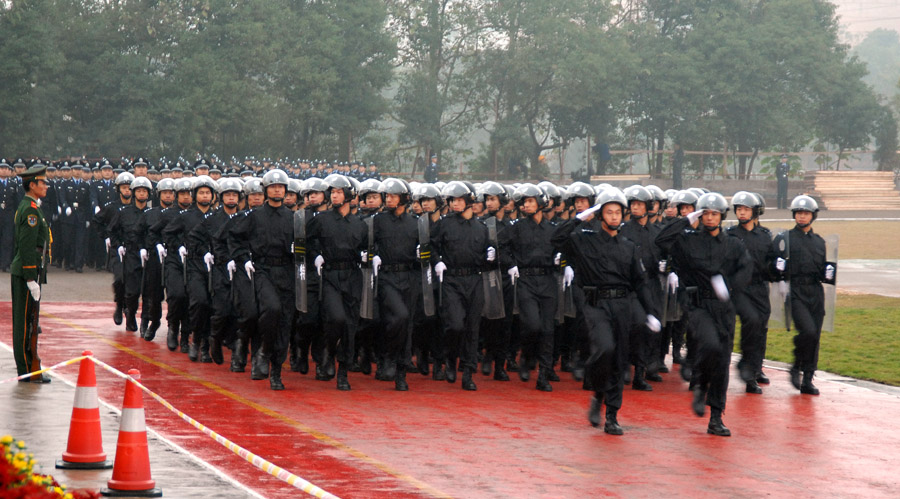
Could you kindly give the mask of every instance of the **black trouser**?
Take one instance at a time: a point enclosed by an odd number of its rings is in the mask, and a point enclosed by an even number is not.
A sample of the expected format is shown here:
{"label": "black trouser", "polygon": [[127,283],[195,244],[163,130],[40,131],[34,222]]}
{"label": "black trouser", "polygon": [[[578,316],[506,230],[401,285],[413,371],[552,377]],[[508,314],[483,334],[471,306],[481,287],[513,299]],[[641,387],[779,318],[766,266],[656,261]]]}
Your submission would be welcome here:
{"label": "black trouser", "polygon": [[66,250],[67,254],[66,267],[74,270],[79,270],[83,268],[86,248],[86,237],[87,229],[84,222],[73,216],[76,221],[69,226],[69,237],[66,241]]}
{"label": "black trouser", "polygon": [[120,260],[115,248],[111,248],[108,264],[110,270],[113,274],[113,285],[114,301],[117,306],[126,307],[125,296],[126,292],[125,285],[124,267],[123,260]]}
{"label": "black trouser", "polygon": [[[188,299],[183,276],[183,269],[182,264],[174,259],[166,259],[165,264],[165,269],[167,313],[166,319],[170,327],[176,327],[187,323],[188,313]],[[110,262],[117,261],[117,258],[112,258]]]}
{"label": "black trouser", "polygon": [[361,271],[357,268],[342,270],[322,270],[323,297],[320,310],[322,317],[325,346],[329,355],[336,355],[338,362],[349,364],[355,353],[355,336],[359,320],[360,300],[362,281]]}
{"label": "black trouser", "polygon": [[14,215],[17,207],[8,207],[0,210],[0,269],[9,269],[13,258],[14,236],[15,231],[14,222]]}
{"label": "black trouser", "polygon": [[443,348],[449,365],[453,365],[456,359],[460,359],[463,368],[474,372],[476,368],[479,327],[484,304],[484,292],[482,276],[478,273],[466,276],[449,276],[445,274],[443,284],[441,310],[441,317],[443,325]]}
{"label": "black trouser", "polygon": [[486,353],[485,362],[489,362],[493,361],[500,362],[501,367],[506,360],[510,342],[510,337],[514,314],[514,304],[516,291],[508,274],[504,273],[501,275],[503,287],[503,292],[505,315],[503,319],[494,319],[496,320],[485,319],[482,323],[481,334]]}
{"label": "black trouser", "polygon": [[[417,364],[427,363],[429,354],[433,356],[435,363],[443,362],[442,349],[440,340],[441,336],[440,317],[439,297],[437,289],[432,289],[435,305],[435,314],[430,317],[425,315],[422,291],[414,292],[415,304],[413,310],[412,341],[412,349],[419,353]],[[421,291],[421,275],[417,281]],[[434,280],[435,285],[439,284]]]}
{"label": "black trouser", "polygon": [[[136,314],[141,293],[142,266],[138,248],[129,248],[125,252],[121,265],[124,284],[124,306],[130,316]],[[118,254],[115,259],[118,260]]]}
{"label": "black trouser", "polygon": [[141,291],[142,297],[142,306],[141,319],[153,322],[159,322],[162,314],[163,287],[162,278],[162,264],[160,263],[155,251],[151,251],[143,270],[144,274],[143,287]]}
{"label": "black trouser", "polygon": [[398,369],[405,366],[409,341],[410,330],[409,325],[412,314],[413,298],[413,290],[420,291],[419,280],[413,275],[413,271],[401,271],[397,272],[383,272],[379,274],[378,305],[381,321],[384,327],[382,342],[385,360],[388,364],[395,363]]}
{"label": "black trouser", "polygon": [[259,265],[254,275],[254,284],[259,312],[258,327],[268,357],[274,366],[280,366],[286,359],[295,308],[294,265],[270,266]]}
{"label": "black trouser", "polygon": [[[58,261],[63,264],[64,268],[69,269],[73,269],[74,247],[74,216],[65,216],[63,213],[58,224],[58,231],[54,236],[54,240],[59,242],[56,254],[58,255]],[[110,249],[113,253],[116,248],[114,247]]]}
{"label": "black trouser", "polygon": [[232,288],[231,283],[228,279],[227,270],[225,264],[215,264],[213,268],[213,288],[214,292],[211,296],[210,336],[216,338],[223,343],[228,344],[235,339],[237,328],[237,315],[232,303]]}
{"label": "black trouser", "polygon": [[188,310],[190,325],[193,335],[192,339],[195,345],[200,345],[201,341],[208,338],[210,330],[211,306],[208,285],[208,274],[205,269],[205,264],[199,259],[187,259],[187,280],[186,287],[188,299]]}
{"label": "black trouser", "polygon": [[609,409],[616,411],[621,408],[624,383],[624,374],[629,364],[629,335],[632,328],[632,311],[633,299],[629,297],[612,299],[593,299],[587,295],[584,308],[585,319],[589,337],[590,353],[586,363],[585,382],[596,394],[598,399],[603,399]]}
{"label": "black trouser", "polygon": [[825,313],[824,302],[824,292],[822,284],[816,282],[815,284],[791,285],[791,312],[794,325],[797,333],[794,338],[794,346],[795,366],[805,372],[814,372],[817,368],[820,337]]}
{"label": "black trouser", "polygon": [[541,370],[548,371],[552,369],[553,363],[553,345],[556,315],[559,301],[556,275],[544,275],[542,276],[521,276],[517,285],[519,307],[520,328],[522,341],[523,361],[528,365],[535,360],[539,362]]}
{"label": "black trouser", "polygon": [[777,209],[784,209],[788,208],[788,183],[787,179],[778,179],[777,184]]}
{"label": "black trouser", "polygon": [[251,280],[243,269],[243,264],[237,263],[237,269],[234,273],[232,282],[234,306],[237,316],[238,334],[245,346],[250,345],[250,353],[254,353],[260,348],[260,339],[258,335],[258,314],[256,293],[251,285]]}
{"label": "black trouser", "polygon": [[763,360],[765,356],[768,326],[767,326],[770,314],[769,289],[768,282],[752,283],[739,293],[735,294],[734,299],[735,307],[741,322],[741,337],[740,344],[742,357],[738,365],[739,369],[749,371],[756,375],[761,373]]}
{"label": "black trouser", "polygon": [[733,347],[735,320],[735,310],[731,302],[721,302],[714,298],[697,298],[686,309],[688,326],[691,332],[691,344],[688,349],[696,352],[693,356],[692,364],[695,389],[701,389],[707,394],[706,403],[714,409],[724,411],[729,377],[729,368]]}
{"label": "black trouser", "polygon": [[307,273],[307,313],[296,312],[296,331],[295,346],[299,351],[294,352],[298,355],[308,355],[311,349],[313,360],[318,364],[323,363],[322,352],[324,345],[321,323],[321,318],[319,296],[319,291],[320,282],[317,275],[312,279]]}

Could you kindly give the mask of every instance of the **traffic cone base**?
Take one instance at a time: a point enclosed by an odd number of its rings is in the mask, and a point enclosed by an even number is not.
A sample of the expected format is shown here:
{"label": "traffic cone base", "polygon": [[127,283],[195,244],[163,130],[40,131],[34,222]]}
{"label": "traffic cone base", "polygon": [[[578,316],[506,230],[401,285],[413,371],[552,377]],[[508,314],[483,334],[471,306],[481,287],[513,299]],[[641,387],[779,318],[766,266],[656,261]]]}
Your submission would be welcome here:
{"label": "traffic cone base", "polygon": [[[96,379],[93,360],[89,359],[82,359],[80,365],[70,426],[67,449],[56,463],[56,468],[65,469],[108,469],[112,467],[112,462],[106,459],[106,455],[103,449],[99,408]],[[81,355],[88,356],[92,355],[91,351],[84,351]]]}

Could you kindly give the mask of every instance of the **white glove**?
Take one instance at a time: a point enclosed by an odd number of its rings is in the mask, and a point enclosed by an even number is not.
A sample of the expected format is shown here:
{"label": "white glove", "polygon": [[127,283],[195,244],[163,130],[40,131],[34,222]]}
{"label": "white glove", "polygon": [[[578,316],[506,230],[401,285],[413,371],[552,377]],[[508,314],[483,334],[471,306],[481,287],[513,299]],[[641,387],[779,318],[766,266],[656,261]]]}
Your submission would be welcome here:
{"label": "white glove", "polygon": [[651,314],[648,314],[646,320],[646,325],[651,332],[656,333],[660,332],[662,327],[660,321],[656,317]]}
{"label": "white glove", "polygon": [[76,202],[75,203],[74,201],[73,206],[76,210],[79,206],[80,205]]}
{"label": "white glove", "polygon": [[360,254],[361,262],[363,263],[367,263],[368,261],[368,255],[367,251],[361,251]]}
{"label": "white glove", "polygon": [[321,256],[323,255],[318,255],[314,261],[314,264],[317,270],[317,273],[320,277],[322,273],[322,268],[325,262],[323,257]]}
{"label": "white glove", "polygon": [[728,301],[730,296],[722,275],[718,274],[712,276],[710,280],[712,286],[719,301],[724,302]]}
{"label": "white glove", "polygon": [[142,267],[144,267],[149,258],[149,254],[147,250],[143,248],[142,247],[139,251],[141,262]]}
{"label": "white glove", "polygon": [[446,269],[447,268],[445,264],[442,262],[437,263],[434,268],[436,274],[437,274],[439,281],[442,282],[443,278],[443,273]]}
{"label": "white glove", "polygon": [[564,270],[564,287],[570,287],[574,279],[575,273],[573,267],[567,266]]}
{"label": "white glove", "polygon": [[90,222],[88,221],[85,222],[85,227],[88,228],[90,227]]}
{"label": "white glove", "polygon": [[65,211],[66,216],[70,216],[72,213],[72,209],[71,207],[67,207]]}
{"label": "white glove", "polygon": [[58,206],[57,208],[57,212],[58,214],[62,214],[62,210],[61,206]]}
{"label": "white glove", "polygon": [[489,262],[493,262],[496,258],[496,249],[492,246],[487,248],[486,256],[486,260]]}
{"label": "white glove", "polygon": [[164,260],[167,255],[167,252],[165,247],[164,247],[161,243],[156,245],[156,248],[159,258],[161,264],[164,263]]}
{"label": "white glove", "polygon": [[101,209],[98,205],[94,210],[94,214],[100,213]]}
{"label": "white glove", "polygon": [[693,225],[699,220],[703,213],[703,211],[702,210],[698,210],[690,213],[686,217],[691,225]]}
{"label": "white glove", "polygon": [[374,275],[377,276],[379,268],[382,262],[380,256],[376,255],[373,257],[372,266],[373,264]]}
{"label": "white glove", "polygon": [[780,257],[778,257],[775,262],[775,267],[778,271],[782,272],[785,270],[786,266],[786,260]]}
{"label": "white glove", "polygon": [[507,270],[508,275],[511,277],[512,284],[515,284],[516,280],[520,277],[518,266],[514,266]]}
{"label": "white glove", "polygon": [[667,287],[670,292],[674,292],[679,286],[679,279],[677,275],[673,272],[668,275],[667,281]]}
{"label": "white glove", "polygon": [[118,257],[119,255],[120,262],[122,262],[127,249],[123,246],[119,246],[117,249]]}
{"label": "white glove", "polygon": [[592,216],[594,212],[598,211],[601,207],[600,205],[596,205],[576,215],[576,218],[583,221]]}
{"label": "white glove", "polygon": [[187,249],[183,246],[178,247],[178,253],[180,257],[182,263],[184,263],[187,255],[188,253]]}
{"label": "white glove", "polygon": [[421,259],[420,245],[418,244],[417,243],[416,250],[416,257],[417,259]]}
{"label": "white glove", "polygon": [[665,273],[667,268],[668,264],[667,260],[660,260],[658,263],[659,272],[661,273]]}
{"label": "white glove", "polygon": [[226,265],[229,277],[229,281],[233,280],[233,275],[236,270],[236,263],[232,260],[230,260]]}
{"label": "white glove", "polygon": [[559,266],[561,263],[561,257],[563,256],[559,252],[555,254],[554,259],[554,265]]}
{"label": "white glove", "polygon": [[249,260],[244,264],[244,268],[247,275],[249,279],[252,279],[252,275],[255,271],[255,268],[251,260]]}
{"label": "white glove", "polygon": [[34,301],[39,301],[41,297],[41,292],[40,285],[35,281],[27,281],[26,285],[30,292]]}
{"label": "white glove", "polygon": [[110,238],[106,238],[104,242],[105,242],[105,248],[108,253],[111,246],[111,243]]}
{"label": "white glove", "polygon": [[205,252],[203,259],[206,264],[207,268],[208,271],[211,272],[213,264],[214,264],[214,255],[208,252],[206,254]]}
{"label": "white glove", "polygon": [[778,290],[783,300],[784,299],[785,299],[789,296],[790,290],[788,282],[784,281],[779,281],[777,284]]}
{"label": "white glove", "polygon": [[826,265],[825,270],[825,279],[828,280],[833,280],[835,276],[835,268],[834,266],[829,264],[830,265]]}

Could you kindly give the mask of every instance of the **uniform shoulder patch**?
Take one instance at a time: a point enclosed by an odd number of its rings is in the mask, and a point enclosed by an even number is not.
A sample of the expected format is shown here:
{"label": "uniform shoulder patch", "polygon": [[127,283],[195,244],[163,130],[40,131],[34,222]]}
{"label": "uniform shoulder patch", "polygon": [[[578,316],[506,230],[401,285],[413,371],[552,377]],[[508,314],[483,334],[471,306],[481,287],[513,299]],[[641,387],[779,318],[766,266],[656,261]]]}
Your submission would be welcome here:
{"label": "uniform shoulder patch", "polygon": [[34,227],[37,225],[38,221],[38,217],[35,215],[28,215],[26,219],[27,222],[30,227]]}
{"label": "uniform shoulder patch", "polygon": [[33,201],[32,200],[30,204],[32,208],[36,209],[38,208],[35,202]]}

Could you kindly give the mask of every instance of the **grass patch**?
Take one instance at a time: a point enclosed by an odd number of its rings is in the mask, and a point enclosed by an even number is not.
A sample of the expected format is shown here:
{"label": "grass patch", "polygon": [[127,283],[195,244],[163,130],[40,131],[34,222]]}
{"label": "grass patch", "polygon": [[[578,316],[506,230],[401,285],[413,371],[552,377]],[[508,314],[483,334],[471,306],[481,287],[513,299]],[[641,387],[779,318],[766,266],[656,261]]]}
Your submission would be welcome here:
{"label": "grass patch", "polygon": [[[900,319],[900,299],[875,295],[849,295],[839,294],[837,298],[837,309],[835,315],[835,333],[823,332],[820,344],[819,369],[851,377],[878,382],[896,386],[900,386]],[[766,359],[793,363],[793,331],[780,330],[769,330],[768,335]],[[740,324],[736,329],[735,351],[739,352]]]}

